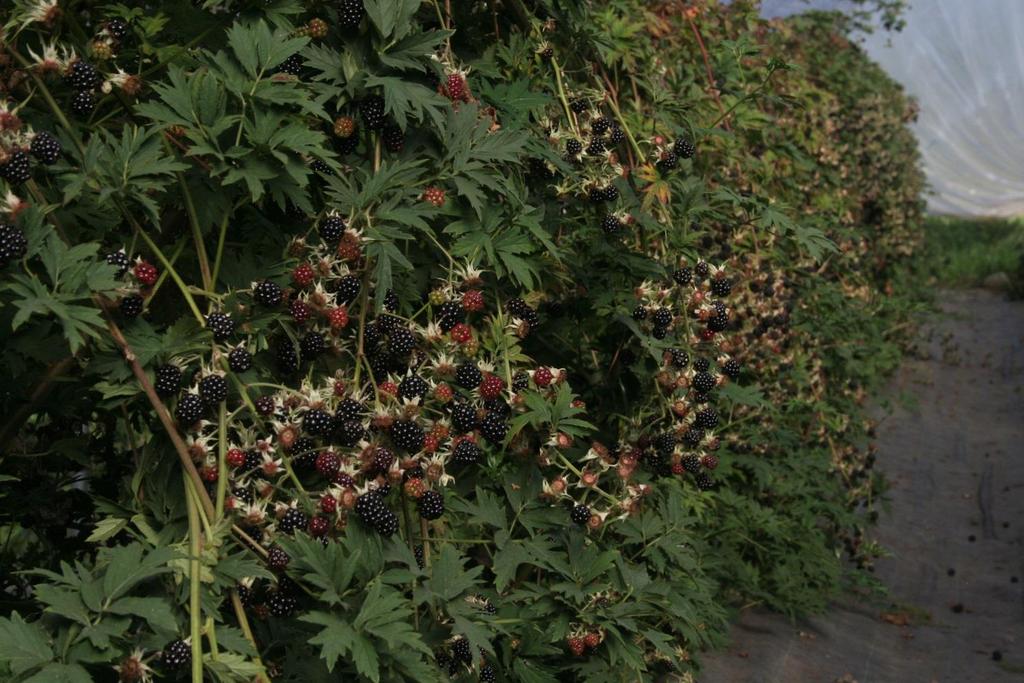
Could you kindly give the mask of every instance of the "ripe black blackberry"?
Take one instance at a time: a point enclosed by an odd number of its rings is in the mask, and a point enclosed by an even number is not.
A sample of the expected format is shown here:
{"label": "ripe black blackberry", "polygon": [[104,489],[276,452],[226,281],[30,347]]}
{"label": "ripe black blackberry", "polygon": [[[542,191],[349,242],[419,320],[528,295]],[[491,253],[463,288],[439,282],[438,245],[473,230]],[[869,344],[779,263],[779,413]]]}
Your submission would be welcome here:
{"label": "ripe black blackberry", "polygon": [[337,406],[335,417],[339,420],[344,421],[356,420],[364,413],[364,406],[359,402],[351,398],[345,398]]}
{"label": "ripe black blackberry", "polygon": [[692,383],[692,387],[698,392],[702,394],[706,394],[716,387],[716,381],[714,376],[707,372],[697,372],[694,377]]}
{"label": "ripe black blackberry", "polygon": [[418,510],[421,517],[427,520],[435,520],[440,518],[444,513],[444,499],[442,493],[431,490],[423,493],[418,502]]}
{"label": "ripe black blackberry", "polygon": [[238,584],[235,589],[241,603],[245,607],[251,607],[255,602],[256,597],[254,589],[243,584]]}
{"label": "ripe black blackberry", "polygon": [[731,292],[732,284],[731,280],[723,277],[716,277],[711,280],[710,288],[712,293],[717,296],[722,297],[728,296]]}
{"label": "ripe black blackberry", "polygon": [[660,171],[665,172],[676,169],[678,165],[678,156],[673,152],[669,151],[662,154],[661,158],[657,161],[656,166]]}
{"label": "ripe black blackberry", "polygon": [[399,153],[404,149],[405,141],[405,134],[400,127],[394,124],[389,124],[384,127],[382,134],[382,141],[386,149],[392,153]]}
{"label": "ripe black blackberry", "polygon": [[708,319],[707,324],[707,328],[713,332],[721,332],[727,329],[729,324],[729,316],[727,311],[717,312]]}
{"label": "ripe black blackberry", "polygon": [[583,145],[581,141],[575,138],[572,138],[566,141],[566,152],[568,155],[575,156],[579,155],[583,149]]}
{"label": "ripe black blackberry", "polygon": [[714,482],[706,472],[702,471],[695,475],[695,482],[698,488],[702,491],[706,491],[712,489],[714,486]]}
{"label": "ripe black blackberry", "polygon": [[270,396],[261,396],[256,399],[254,404],[257,412],[264,417],[271,415],[275,410],[275,404],[274,399]]}
{"label": "ripe black blackberry", "polygon": [[354,508],[355,513],[363,523],[373,527],[383,515],[387,508],[382,496],[376,491],[369,491],[359,497],[356,501]]}
{"label": "ripe black blackberry", "polygon": [[18,185],[29,180],[31,176],[30,162],[29,155],[23,151],[19,150],[9,154],[7,161],[0,168],[0,176],[11,185]]}
{"label": "ripe black blackberry", "polygon": [[609,202],[615,201],[619,196],[619,192],[616,186],[612,185],[608,185],[602,190],[603,200]]}
{"label": "ripe black blackberry", "polygon": [[404,400],[410,400],[416,398],[423,399],[430,388],[427,382],[417,375],[409,375],[401,380],[398,387],[399,391],[399,397]]}
{"label": "ripe black blackberry", "polygon": [[46,165],[50,165],[58,161],[62,152],[62,147],[59,141],[51,134],[45,131],[41,131],[36,133],[31,142],[30,147],[31,154],[38,160]]}
{"label": "ripe black blackberry", "polygon": [[666,338],[668,333],[668,328],[664,326],[655,325],[652,330],[651,335],[657,340],[662,340]]}
{"label": "ripe black blackberry", "polygon": [[482,455],[482,451],[476,443],[468,439],[462,439],[454,448],[452,452],[453,462],[464,465],[469,465],[477,463]]}
{"label": "ripe black blackberry", "polygon": [[313,360],[322,354],[326,348],[326,344],[324,336],[318,332],[312,331],[304,335],[300,343],[300,350],[303,359],[309,361]]}
{"label": "ripe black blackberry", "polygon": [[166,364],[156,368],[154,387],[158,395],[164,397],[173,395],[179,391],[182,379],[182,374],[181,370],[178,366],[171,364]]}
{"label": "ripe black blackberry", "polygon": [[424,549],[422,545],[416,545],[414,548],[414,555],[417,565],[421,569],[425,569],[425,558]]}
{"label": "ripe black blackberry", "polygon": [[337,300],[341,303],[351,303],[358,295],[361,288],[361,283],[358,277],[350,274],[342,277],[338,284],[336,295]]}
{"label": "ripe black blackberry", "polygon": [[610,129],[610,122],[606,117],[602,116],[592,121],[591,125],[591,129],[594,134],[599,136],[603,135]]}
{"label": "ripe black blackberry", "polygon": [[169,669],[176,670],[187,668],[191,665],[192,653],[190,644],[184,640],[178,639],[166,645],[162,652],[161,661],[164,666]]}
{"label": "ripe black blackberry", "polygon": [[707,372],[710,367],[710,362],[705,358],[698,358],[694,360],[694,368],[696,372]]}
{"label": "ripe black blackberry", "polygon": [[303,419],[303,431],[314,436],[319,436],[327,434],[331,429],[333,425],[333,421],[329,413],[320,409],[312,409],[307,411]]}
{"label": "ripe black blackberry", "polygon": [[129,260],[127,255],[123,249],[107,254],[105,258],[108,264],[116,267],[117,271],[116,272],[117,277],[123,276],[127,271],[129,267]]}
{"label": "ripe black blackberry", "polygon": [[688,159],[693,157],[695,152],[695,148],[693,144],[686,139],[680,138],[675,141],[673,148],[674,153],[683,159]]}
{"label": "ripe black blackberry", "polygon": [[126,318],[133,319],[142,313],[144,305],[144,301],[142,297],[137,295],[129,295],[122,298],[119,303],[119,308],[122,315]]}
{"label": "ripe black blackberry", "polygon": [[299,354],[295,352],[295,346],[288,337],[282,337],[278,342],[274,348],[274,358],[278,363],[278,369],[286,375],[290,375],[299,369]]}
{"label": "ripe black blackberry", "polygon": [[280,286],[273,282],[268,280],[264,280],[256,284],[253,289],[253,295],[256,302],[265,306],[275,306],[281,301],[282,295],[282,290]]}
{"label": "ripe black blackberry", "polygon": [[710,429],[716,427],[719,421],[719,417],[717,413],[714,409],[709,407],[698,412],[695,417],[694,425],[702,429]]}
{"label": "ripe black blackberry", "polygon": [[703,430],[695,426],[689,429],[683,437],[683,441],[685,445],[691,448],[696,448],[701,443],[704,438],[705,434]]}
{"label": "ripe black blackberry", "polygon": [[195,393],[188,392],[181,395],[179,399],[175,414],[176,419],[182,426],[191,426],[201,418],[205,410],[205,405],[201,397]]}
{"label": "ripe black blackberry", "polygon": [[488,664],[486,664],[481,667],[479,675],[479,680],[483,683],[494,683],[497,679],[496,673],[493,667]]}
{"label": "ripe black blackberry", "polygon": [[457,367],[455,375],[455,381],[458,386],[470,390],[477,388],[480,384],[482,380],[482,374],[478,367],[472,363],[468,362],[462,364]]}
{"label": "ripe black blackberry", "polygon": [[222,313],[214,313],[206,317],[207,327],[211,332],[216,341],[225,341],[235,332],[235,324],[229,315]]}
{"label": "ripe black blackberry", "polygon": [[278,67],[279,72],[291,75],[297,77],[301,75],[304,64],[302,57],[297,53],[291,55],[281,63]]}
{"label": "ripe black blackberry", "polygon": [[241,469],[244,472],[250,472],[259,468],[260,468],[263,463],[263,458],[259,451],[255,450],[250,450],[245,452],[244,462]]}
{"label": "ripe black blackberry", "polygon": [[656,452],[663,457],[667,457],[671,455],[676,445],[676,440],[672,433],[666,432],[658,435],[653,439],[652,444]]}
{"label": "ripe black blackberry", "polygon": [[328,176],[334,176],[334,171],[323,159],[313,159],[310,163],[310,168],[316,172]]}
{"label": "ripe black blackberry", "polygon": [[101,84],[102,78],[97,70],[90,64],[80,59],[72,63],[65,75],[65,79],[69,86],[76,90],[86,91],[93,90]]}
{"label": "ripe black blackberry", "polygon": [[396,316],[386,314],[382,314],[377,319],[374,324],[379,332],[390,333],[399,328],[402,324],[401,319]]}
{"label": "ripe black blackberry", "polygon": [[211,374],[202,378],[199,383],[199,395],[207,406],[213,407],[226,399],[228,390],[227,382],[223,376],[218,374]]}
{"label": "ripe black blackberry", "polygon": [[513,298],[508,302],[507,307],[512,316],[524,321],[532,328],[539,326],[539,317],[535,309],[531,307],[519,298]]}
{"label": "ripe black blackberry", "polygon": [[309,522],[308,516],[302,511],[296,508],[289,508],[279,521],[278,527],[282,533],[289,535],[293,534],[295,530],[304,530],[307,526]]}
{"label": "ripe black blackberry", "polygon": [[605,144],[603,139],[599,137],[592,138],[586,149],[587,156],[601,156],[606,150]]}
{"label": "ripe black blackberry", "polygon": [[693,280],[693,273],[691,269],[686,267],[675,270],[673,274],[673,279],[677,285],[684,286],[691,284]]}
{"label": "ripe black blackberry", "polygon": [[492,445],[497,446],[501,445],[506,437],[508,429],[508,424],[502,416],[494,412],[488,412],[480,422],[478,428],[481,435]]}
{"label": "ripe black blackberry", "polygon": [[692,454],[685,456],[682,460],[682,464],[685,470],[691,474],[695,474],[701,472],[701,464],[700,459],[697,455]]}
{"label": "ripe black blackberry", "polygon": [[367,97],[361,102],[359,107],[361,116],[364,124],[369,130],[378,130],[382,128],[385,122],[385,100],[381,97],[376,95],[372,95]]}
{"label": "ripe black blackberry", "polygon": [[685,368],[689,362],[689,357],[687,353],[680,349],[674,348],[669,350],[670,360],[672,366],[678,369]]}
{"label": "ripe black blackberry", "polygon": [[457,324],[465,321],[465,310],[460,303],[453,301],[446,301],[438,308],[436,317],[439,325],[444,332],[448,332]]}
{"label": "ripe black blackberry", "polygon": [[708,263],[702,261],[697,263],[694,269],[695,276],[701,280],[707,278],[710,272],[710,267]]}
{"label": "ripe black blackberry", "polygon": [[282,618],[291,617],[297,607],[297,601],[295,597],[287,592],[278,590],[274,592],[269,598],[267,602],[267,606],[270,614],[275,617]]}
{"label": "ripe black blackberry", "polygon": [[318,454],[318,451],[313,440],[306,437],[301,437],[295,441],[289,453],[295,466],[302,469],[310,469],[315,466]]}
{"label": "ripe black blackberry", "polygon": [[425,436],[424,430],[417,422],[409,420],[397,420],[392,425],[390,432],[392,442],[400,449],[404,450],[410,453],[415,453],[419,451],[423,448]]}
{"label": "ripe black blackberry", "polygon": [[666,307],[659,307],[654,313],[651,318],[654,325],[660,327],[667,327],[671,325],[673,318],[671,310]]}
{"label": "ripe black blackberry", "polygon": [[329,215],[321,221],[319,228],[319,234],[324,241],[333,244],[338,242],[344,234],[346,228],[346,224],[343,218],[337,215]]}
{"label": "ripe black blackberry", "polygon": [[625,141],[626,138],[625,133],[618,125],[613,125],[610,132],[609,137],[610,143],[613,145],[617,145]]}
{"label": "ripe black blackberry", "polygon": [[623,223],[613,214],[607,214],[603,220],[601,226],[604,233],[610,235],[618,233],[623,227]]}
{"label": "ripe black blackberry", "polygon": [[360,422],[353,420],[342,422],[336,426],[334,433],[335,439],[342,445],[346,447],[353,447],[366,437],[366,430]]}
{"label": "ripe black blackberry", "polygon": [[278,546],[273,546],[268,551],[267,564],[272,570],[279,571],[283,571],[288,565],[290,561],[290,558],[286,552]]}
{"label": "ripe black blackberry", "polygon": [[107,32],[115,41],[120,42],[124,41],[128,36],[129,27],[125,21],[119,18],[111,18],[105,24],[105,28]]}
{"label": "ripe black blackberry", "polygon": [[721,367],[721,372],[731,379],[735,380],[739,377],[742,367],[740,363],[735,359],[728,359]]}
{"label": "ripe black blackberry", "polygon": [[569,103],[569,106],[572,112],[576,114],[582,114],[588,110],[589,106],[588,101],[584,98],[576,98]]}
{"label": "ripe black blackberry", "polygon": [[365,12],[363,0],[341,0],[338,4],[338,21],[339,27],[346,31],[350,31],[358,29]]}
{"label": "ripe black blackberry", "polygon": [[251,354],[243,347],[240,346],[233,349],[228,356],[229,367],[233,372],[238,373],[244,372],[248,370],[252,367],[253,362]]}
{"label": "ripe black blackberry", "polygon": [[463,403],[456,403],[451,407],[452,428],[458,433],[465,433],[475,429],[477,422],[476,410],[470,405]]}
{"label": "ripe black blackberry", "polygon": [[484,408],[488,411],[498,414],[505,418],[509,417],[511,413],[511,406],[504,400],[500,398],[489,400],[484,402]]}
{"label": "ripe black blackberry", "polygon": [[522,317],[528,313],[532,309],[522,298],[514,297],[507,302],[506,307],[511,314],[517,317]]}
{"label": "ripe black blackberry", "polygon": [[409,329],[402,327],[396,329],[390,333],[387,346],[389,354],[396,358],[405,358],[415,347],[415,336]]}
{"label": "ripe black blackberry", "polygon": [[633,311],[631,315],[634,320],[639,322],[643,321],[647,318],[648,312],[646,308],[642,305],[638,305]]}
{"label": "ripe black blackberry", "polygon": [[469,665],[473,664],[473,658],[469,641],[465,638],[460,637],[454,641],[451,646],[451,655],[454,660]]}
{"label": "ripe black blackberry", "polygon": [[583,526],[587,524],[590,518],[590,509],[584,505],[577,505],[572,508],[570,515],[571,521],[579,526]]}
{"label": "ripe black blackberry", "polygon": [[399,522],[396,513],[389,509],[385,509],[381,517],[374,527],[379,534],[386,537],[390,536],[397,532],[399,527]]}
{"label": "ripe black blackberry", "polygon": [[[388,288],[385,292],[382,302],[385,310],[394,313],[398,308],[400,303],[397,295],[392,288]],[[401,319],[396,318],[397,322]]]}
{"label": "ripe black blackberry", "polygon": [[95,98],[92,92],[86,90],[82,90],[76,92],[72,97],[70,105],[71,112],[78,116],[84,118],[90,115],[95,108]]}

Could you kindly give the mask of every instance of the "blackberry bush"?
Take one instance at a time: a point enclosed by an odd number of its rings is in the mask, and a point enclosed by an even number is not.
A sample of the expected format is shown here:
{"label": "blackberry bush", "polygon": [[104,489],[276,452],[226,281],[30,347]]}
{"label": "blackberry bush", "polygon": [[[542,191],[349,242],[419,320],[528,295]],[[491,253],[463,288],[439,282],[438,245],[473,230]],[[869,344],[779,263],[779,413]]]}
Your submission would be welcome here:
{"label": "blackberry bush", "polygon": [[908,301],[884,294],[917,244],[921,184],[904,95],[844,37],[844,25],[822,15],[765,24],[746,3],[650,3],[604,0],[582,5],[515,3],[496,15],[482,3],[294,2],[283,8],[220,0],[214,3],[156,2],[146,8],[15,3],[0,63],[0,311],[5,358],[0,409],[0,475],[15,482],[0,498],[4,604],[0,626],[18,652],[14,667],[0,657],[0,677],[23,680],[149,677],[149,672],[223,680],[315,679],[440,681],[450,678],[611,681],[688,675],[701,651],[721,641],[729,601],[759,600],[792,614],[819,608],[843,578],[869,566],[875,551],[867,526],[878,484],[860,405],[872,382],[896,362]]}

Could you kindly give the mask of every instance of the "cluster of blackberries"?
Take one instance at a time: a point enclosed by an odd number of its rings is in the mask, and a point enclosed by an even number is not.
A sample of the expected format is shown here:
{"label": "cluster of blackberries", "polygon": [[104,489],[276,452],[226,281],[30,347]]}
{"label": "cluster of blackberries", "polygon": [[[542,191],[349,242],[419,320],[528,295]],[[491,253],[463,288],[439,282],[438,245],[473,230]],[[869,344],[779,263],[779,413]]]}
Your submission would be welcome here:
{"label": "cluster of blackberries", "polygon": [[473,663],[473,658],[470,644],[468,640],[462,636],[452,641],[449,647],[438,649],[435,653],[435,661],[440,668],[447,670],[449,676],[453,678],[457,676],[464,667],[471,667]]}
{"label": "cluster of blackberries", "polygon": [[398,529],[399,524],[397,515],[386,505],[384,498],[378,491],[370,491],[360,496],[356,502],[354,510],[361,522],[374,529],[383,536],[389,536],[395,533]]}
{"label": "cluster of blackberries", "polygon": [[529,306],[523,299],[516,297],[508,301],[507,305],[507,309],[512,317],[525,322],[528,326],[527,332],[538,327],[540,323],[540,320],[536,310]]}
{"label": "cluster of blackberries", "polygon": [[[268,615],[279,618],[286,618],[292,616],[298,607],[298,598],[302,591],[295,582],[282,574],[277,578],[276,582],[264,581],[253,581],[249,580],[236,586],[236,591],[243,606],[247,608],[265,609]],[[275,547],[270,550],[284,552]]]}
{"label": "cluster of blackberries", "polygon": [[657,168],[664,173],[676,169],[680,158],[685,159],[691,158],[694,154],[695,150],[692,143],[682,138],[676,140],[672,147],[661,152],[656,163]]}
{"label": "cluster of blackberries", "polygon": [[51,165],[59,161],[62,151],[62,147],[59,141],[51,134],[45,131],[41,131],[32,135],[27,151],[19,147],[10,148],[4,153],[5,160],[0,166],[0,175],[8,184],[13,186],[22,184],[31,178],[31,162],[30,155],[44,165]]}
{"label": "cluster of blackberries", "polygon": [[99,88],[103,81],[101,76],[94,66],[81,59],[76,59],[68,68],[64,75],[65,81],[73,90],[70,106],[71,111],[78,116],[85,117],[89,116],[95,108],[95,91]]}

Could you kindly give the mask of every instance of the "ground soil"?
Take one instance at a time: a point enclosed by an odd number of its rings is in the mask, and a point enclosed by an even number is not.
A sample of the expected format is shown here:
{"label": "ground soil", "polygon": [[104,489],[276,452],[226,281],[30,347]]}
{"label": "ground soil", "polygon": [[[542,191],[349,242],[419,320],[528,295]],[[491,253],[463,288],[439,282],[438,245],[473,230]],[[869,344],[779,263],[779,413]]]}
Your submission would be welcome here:
{"label": "ground soil", "polygon": [[943,314],[923,329],[917,348],[893,379],[878,409],[882,420],[877,432],[879,466],[889,481],[888,506],[873,533],[892,555],[877,562],[876,575],[889,589],[884,598],[845,595],[824,615],[795,622],[757,609],[745,612],[733,629],[731,647],[706,657],[699,683],[973,683],[1024,682],[1024,302],[1006,302],[1000,295],[979,290],[941,294]]}

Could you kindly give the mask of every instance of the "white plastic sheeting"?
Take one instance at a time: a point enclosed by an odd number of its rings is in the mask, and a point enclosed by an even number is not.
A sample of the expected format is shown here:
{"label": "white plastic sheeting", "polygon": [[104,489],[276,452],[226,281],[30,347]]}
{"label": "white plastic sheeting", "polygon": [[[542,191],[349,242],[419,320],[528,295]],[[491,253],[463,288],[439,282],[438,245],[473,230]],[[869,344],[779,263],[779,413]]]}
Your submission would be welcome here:
{"label": "white plastic sheeting", "polygon": [[[880,31],[866,37],[864,44],[869,54],[877,61],[919,101],[921,110],[915,129],[920,141],[926,173],[933,192],[928,201],[931,212],[965,215],[1024,216],[1024,0],[912,0],[906,26],[900,34]],[[849,5],[841,0],[765,0],[762,7],[766,15],[779,16],[811,8],[831,9]]]}

